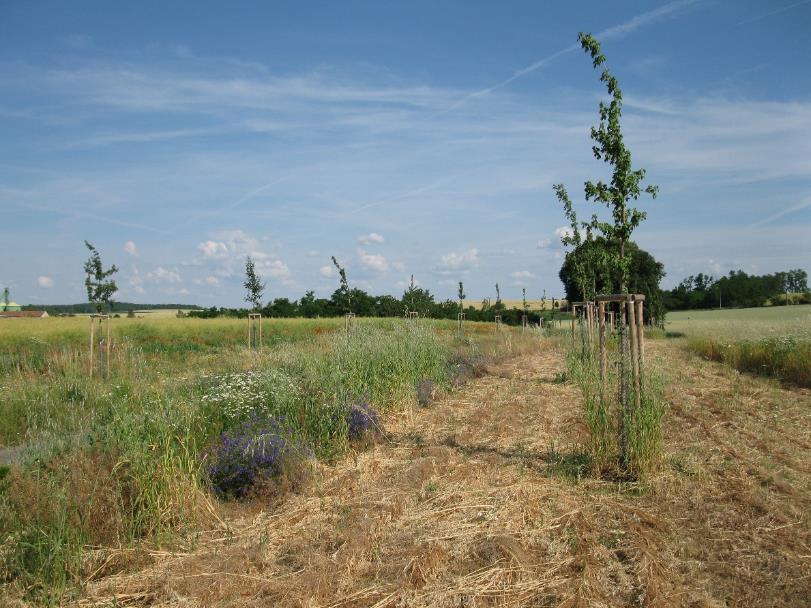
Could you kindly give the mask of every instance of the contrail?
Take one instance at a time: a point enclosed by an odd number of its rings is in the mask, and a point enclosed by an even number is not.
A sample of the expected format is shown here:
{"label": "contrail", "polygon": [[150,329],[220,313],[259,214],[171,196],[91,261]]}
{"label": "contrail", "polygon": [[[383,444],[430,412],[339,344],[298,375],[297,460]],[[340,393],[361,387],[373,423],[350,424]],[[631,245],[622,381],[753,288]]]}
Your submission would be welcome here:
{"label": "contrail", "polygon": [[[650,23],[660,20],[702,0],[676,0],[651,11],[638,15],[624,22],[601,31],[596,34],[597,38],[602,40],[622,37]],[[493,85],[469,94],[438,114],[449,112],[474,98],[482,96],[509,85],[516,80],[545,66],[562,56],[578,49],[580,44],[572,44],[517,71],[511,76]]]}
{"label": "contrail", "polygon": [[783,7],[739,22],[732,27],[737,27],[746,24],[754,22],[789,10],[796,7],[808,4],[811,0],[803,0],[790,5],[788,5]]}
{"label": "contrail", "polygon": [[754,224],[753,227],[758,227],[762,226],[791,213],[811,207],[811,196],[802,202],[791,206],[776,213]]}

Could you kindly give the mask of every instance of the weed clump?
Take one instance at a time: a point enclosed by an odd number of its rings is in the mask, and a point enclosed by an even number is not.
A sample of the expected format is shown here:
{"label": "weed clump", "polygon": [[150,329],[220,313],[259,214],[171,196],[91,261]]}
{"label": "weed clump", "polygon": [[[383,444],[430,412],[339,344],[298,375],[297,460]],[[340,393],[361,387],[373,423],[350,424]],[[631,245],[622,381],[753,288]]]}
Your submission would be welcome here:
{"label": "weed clump", "polygon": [[350,440],[360,439],[370,433],[374,433],[379,430],[379,417],[376,411],[364,400],[359,399],[349,406],[346,417],[347,429],[347,435]]}
{"label": "weed clump", "polygon": [[292,429],[279,419],[264,419],[254,416],[230,431],[221,434],[218,442],[204,454],[204,472],[211,489],[222,499],[239,499],[247,497],[259,485],[285,477],[289,479],[297,476],[297,469],[311,453],[292,438]]}

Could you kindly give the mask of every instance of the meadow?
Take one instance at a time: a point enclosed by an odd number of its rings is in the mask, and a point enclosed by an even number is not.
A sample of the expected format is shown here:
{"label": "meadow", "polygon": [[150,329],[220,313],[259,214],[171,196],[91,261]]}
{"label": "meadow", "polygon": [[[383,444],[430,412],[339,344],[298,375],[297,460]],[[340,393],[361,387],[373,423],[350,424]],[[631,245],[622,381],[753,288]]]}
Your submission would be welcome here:
{"label": "meadow", "polygon": [[257,477],[270,470],[275,486],[263,488],[269,500],[295,486],[311,460],[332,461],[359,437],[379,424],[380,416],[393,408],[410,408],[472,375],[478,365],[514,347],[510,332],[495,333],[493,325],[467,323],[463,338],[452,321],[357,320],[349,333],[342,319],[264,320],[262,350],[247,349],[247,321],[234,319],[203,320],[152,315],[144,318],[112,320],[113,351],[108,379],[88,375],[88,318],[15,319],[0,324],[0,531],[4,540],[0,554],[0,579],[19,595],[37,603],[61,603],[100,565],[93,560],[93,550],[147,542],[160,546],[187,537],[216,517],[216,499],[240,498],[253,489]]}
{"label": "meadow", "polygon": [[710,360],[721,361],[739,371],[773,377],[803,387],[811,387],[811,305],[793,305],[743,309],[730,309],[674,312],[668,314],[666,330],[672,335],[683,335],[690,350]]}
{"label": "meadow", "polygon": [[795,382],[768,370],[739,374],[739,360],[707,355],[706,343],[730,349],[792,337],[807,340],[809,306],[766,309],[673,313],[665,331],[648,330],[648,377],[632,443],[645,474],[626,476],[614,465],[616,406],[600,397],[599,372],[567,327],[549,333],[468,322],[461,337],[454,321],[358,319],[348,334],[343,319],[266,319],[262,350],[248,350],[246,320],[175,318],[167,313],[112,320],[114,345],[110,378],[88,377],[86,317],[14,320],[0,324],[0,594],[12,606],[73,605],[233,604],[332,605],[337,597],[362,605],[406,600],[432,606],[451,597],[484,605],[558,605],[574,599],[584,605],[712,605],[717,602],[797,606],[806,579],[811,487],[807,469],[808,395]]}

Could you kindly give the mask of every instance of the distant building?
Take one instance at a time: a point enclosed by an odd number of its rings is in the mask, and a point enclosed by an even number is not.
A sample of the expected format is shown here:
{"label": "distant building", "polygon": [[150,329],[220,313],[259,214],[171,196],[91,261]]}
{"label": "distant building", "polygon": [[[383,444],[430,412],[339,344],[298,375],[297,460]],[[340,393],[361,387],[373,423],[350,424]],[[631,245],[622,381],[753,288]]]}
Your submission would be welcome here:
{"label": "distant building", "polygon": [[0,318],[46,318],[50,315],[45,311],[22,311],[18,305],[17,308],[9,310],[8,308],[4,310],[0,310]]}
{"label": "distant building", "polygon": [[0,311],[22,311],[22,306],[13,301],[6,303],[0,300]]}

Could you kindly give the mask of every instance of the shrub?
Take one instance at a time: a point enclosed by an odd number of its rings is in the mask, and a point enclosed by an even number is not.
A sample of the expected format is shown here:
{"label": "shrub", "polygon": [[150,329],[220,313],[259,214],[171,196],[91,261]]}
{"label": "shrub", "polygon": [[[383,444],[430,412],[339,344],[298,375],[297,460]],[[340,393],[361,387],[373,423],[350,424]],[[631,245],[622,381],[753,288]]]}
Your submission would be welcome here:
{"label": "shrub", "polygon": [[281,420],[273,418],[263,419],[254,415],[249,419],[230,431],[222,433],[217,444],[204,454],[204,469],[207,480],[216,494],[222,498],[245,498],[257,484],[285,476],[295,476],[295,469],[310,453],[292,438],[292,430]]}
{"label": "shrub", "polygon": [[379,430],[379,418],[377,412],[364,400],[357,400],[349,406],[346,417],[347,427],[347,435],[350,440],[360,439],[368,433],[373,433]]}

